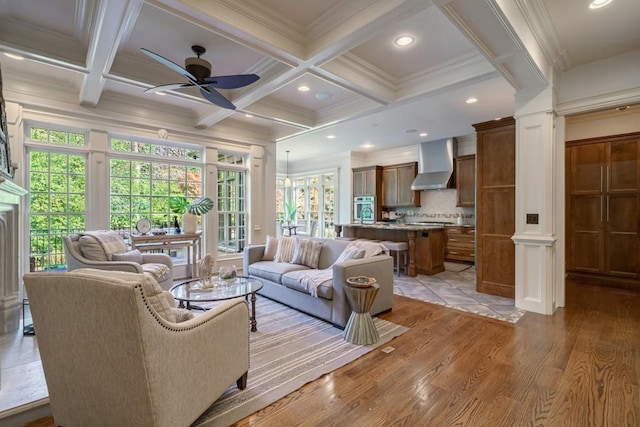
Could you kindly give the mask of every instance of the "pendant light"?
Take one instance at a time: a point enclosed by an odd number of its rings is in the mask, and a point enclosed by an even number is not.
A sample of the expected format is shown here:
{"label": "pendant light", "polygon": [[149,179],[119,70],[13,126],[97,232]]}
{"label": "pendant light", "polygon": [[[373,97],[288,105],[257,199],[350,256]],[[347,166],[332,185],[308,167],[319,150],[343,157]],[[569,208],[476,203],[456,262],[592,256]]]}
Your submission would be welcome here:
{"label": "pendant light", "polygon": [[286,150],[287,159],[286,162],[286,177],[284,182],[284,186],[287,187],[291,187],[292,183],[290,178],[289,175],[289,150]]}

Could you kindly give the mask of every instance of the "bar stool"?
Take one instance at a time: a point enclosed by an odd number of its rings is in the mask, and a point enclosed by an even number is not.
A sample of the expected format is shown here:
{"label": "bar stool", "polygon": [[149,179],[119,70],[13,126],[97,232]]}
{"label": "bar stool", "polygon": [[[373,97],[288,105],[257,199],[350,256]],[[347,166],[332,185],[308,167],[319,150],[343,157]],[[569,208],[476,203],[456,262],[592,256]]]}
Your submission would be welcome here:
{"label": "bar stool", "polygon": [[407,260],[408,246],[407,242],[384,241],[380,243],[391,251],[396,253],[396,261],[395,266],[398,277],[400,274],[400,270],[401,266],[400,261],[400,255],[403,254],[403,264],[405,275],[409,274],[408,273],[408,265]]}

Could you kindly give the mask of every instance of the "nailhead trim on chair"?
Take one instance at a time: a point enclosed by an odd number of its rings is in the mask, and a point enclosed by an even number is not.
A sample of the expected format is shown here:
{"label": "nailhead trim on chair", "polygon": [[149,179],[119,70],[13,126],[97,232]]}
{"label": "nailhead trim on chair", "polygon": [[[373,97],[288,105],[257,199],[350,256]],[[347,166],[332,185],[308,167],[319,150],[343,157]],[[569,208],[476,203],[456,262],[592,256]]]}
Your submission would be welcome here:
{"label": "nailhead trim on chair", "polygon": [[[231,310],[232,306],[226,309],[214,317],[187,328],[178,328],[168,325],[173,323],[170,322],[158,315],[158,314],[155,310],[151,308],[150,304],[145,295],[142,288],[142,284],[137,284],[133,287],[139,291],[142,298],[146,307],[149,312],[160,324],[164,329],[176,332],[186,331],[190,330],[195,329],[206,323],[215,319]],[[183,322],[178,324],[179,325],[186,323],[187,322]],[[248,305],[246,301],[243,302]]]}

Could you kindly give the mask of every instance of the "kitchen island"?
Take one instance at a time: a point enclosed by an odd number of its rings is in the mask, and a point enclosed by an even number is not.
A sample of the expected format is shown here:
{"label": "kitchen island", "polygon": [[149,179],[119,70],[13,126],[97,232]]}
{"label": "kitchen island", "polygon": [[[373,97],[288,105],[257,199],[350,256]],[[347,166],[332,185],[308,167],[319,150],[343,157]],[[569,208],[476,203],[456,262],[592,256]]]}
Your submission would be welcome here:
{"label": "kitchen island", "polygon": [[399,223],[390,223],[379,222],[372,224],[366,224],[354,223],[335,226],[337,236],[383,241],[408,242],[408,276],[414,277],[418,274],[432,275],[444,271],[444,245],[445,237],[443,224]]}

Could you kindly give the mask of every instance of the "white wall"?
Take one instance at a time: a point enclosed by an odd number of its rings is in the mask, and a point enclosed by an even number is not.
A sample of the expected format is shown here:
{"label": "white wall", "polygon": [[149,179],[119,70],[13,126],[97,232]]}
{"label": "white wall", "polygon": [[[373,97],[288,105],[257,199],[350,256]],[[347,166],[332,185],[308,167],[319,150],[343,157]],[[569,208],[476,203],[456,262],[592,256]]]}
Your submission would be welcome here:
{"label": "white wall", "polygon": [[636,105],[622,111],[612,109],[604,111],[574,115],[566,118],[566,140],[568,141],[630,133],[640,131],[640,106]]}

